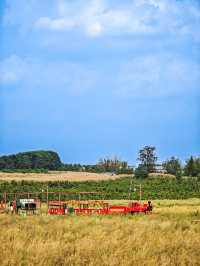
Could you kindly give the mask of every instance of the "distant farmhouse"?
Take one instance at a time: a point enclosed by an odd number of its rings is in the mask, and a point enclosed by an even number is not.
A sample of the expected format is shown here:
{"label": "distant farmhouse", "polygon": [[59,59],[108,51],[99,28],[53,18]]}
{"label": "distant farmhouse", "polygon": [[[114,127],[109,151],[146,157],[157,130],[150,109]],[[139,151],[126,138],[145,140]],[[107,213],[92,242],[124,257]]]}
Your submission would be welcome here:
{"label": "distant farmhouse", "polygon": [[166,173],[166,171],[163,166],[162,164],[156,164],[155,167],[155,171],[153,172],[158,173],[162,173],[162,174]]}

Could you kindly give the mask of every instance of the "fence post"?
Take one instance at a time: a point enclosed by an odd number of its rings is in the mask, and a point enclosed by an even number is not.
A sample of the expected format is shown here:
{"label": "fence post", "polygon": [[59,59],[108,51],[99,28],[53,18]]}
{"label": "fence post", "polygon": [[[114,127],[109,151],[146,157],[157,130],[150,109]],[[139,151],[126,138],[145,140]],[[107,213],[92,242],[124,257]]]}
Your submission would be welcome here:
{"label": "fence post", "polygon": [[141,204],[142,196],[142,185],[140,183],[140,202]]}

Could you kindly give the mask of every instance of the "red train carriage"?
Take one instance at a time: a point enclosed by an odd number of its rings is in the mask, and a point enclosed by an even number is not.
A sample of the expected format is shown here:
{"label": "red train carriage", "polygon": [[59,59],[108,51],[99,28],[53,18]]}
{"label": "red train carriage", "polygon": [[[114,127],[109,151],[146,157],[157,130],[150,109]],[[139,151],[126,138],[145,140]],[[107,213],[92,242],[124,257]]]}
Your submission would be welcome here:
{"label": "red train carriage", "polygon": [[49,204],[48,213],[51,215],[60,215],[71,214],[73,213],[77,215],[84,214],[100,214],[104,215],[109,214],[128,214],[143,213],[147,213],[152,211],[152,205],[150,201],[148,203],[144,204],[143,204],[139,202],[130,202],[127,206],[125,205],[110,205],[106,202],[98,201],[102,203],[97,206],[90,206],[93,204],[89,204],[88,201],[82,201],[81,204],[78,200],[75,204],[71,205],[69,201],[50,201]]}

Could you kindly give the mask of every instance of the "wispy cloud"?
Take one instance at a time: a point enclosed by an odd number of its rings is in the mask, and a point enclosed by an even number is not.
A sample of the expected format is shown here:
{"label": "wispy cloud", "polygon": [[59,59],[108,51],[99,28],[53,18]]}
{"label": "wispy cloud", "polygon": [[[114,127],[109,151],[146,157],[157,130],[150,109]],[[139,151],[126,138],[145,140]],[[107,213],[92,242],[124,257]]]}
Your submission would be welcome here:
{"label": "wispy cloud", "polygon": [[124,1],[124,3],[120,5],[111,5],[111,1],[102,1],[96,0],[85,2],[85,4],[81,1],[74,1],[74,5],[77,7],[75,15],[72,11],[74,6],[67,1],[61,0],[63,1],[58,1],[57,12],[54,17],[40,17],[35,23],[35,27],[52,30],[60,30],[65,31],[71,29],[78,29],[90,36],[112,35],[129,34],[154,34],[164,32],[173,34],[192,35],[197,34],[197,24],[200,23],[200,10],[196,0],[191,5],[191,1],[186,0],[182,1],[156,0],[132,1]]}
{"label": "wispy cloud", "polygon": [[15,85],[17,84],[28,89],[42,88],[57,90],[59,94],[59,90],[63,90],[72,95],[80,95],[92,89],[95,85],[97,80],[97,76],[95,72],[88,68],[81,65],[65,61],[53,62],[44,62],[27,58],[22,58],[16,55],[12,55],[0,61],[0,84],[5,86],[10,85]]}
{"label": "wispy cloud", "polygon": [[[99,67],[95,70],[82,64],[76,64],[66,61],[52,62],[45,62],[33,60],[26,58],[21,58],[15,55],[6,58],[0,62],[0,83],[4,85],[14,85],[18,84],[30,88],[38,87],[56,90],[62,90],[72,95],[80,95],[97,91],[101,91],[105,95],[109,93],[116,97],[123,97],[127,98],[132,97],[137,98],[162,97],[186,94],[189,95],[199,94],[200,74],[200,63],[183,58],[174,58],[173,56],[165,54],[160,54],[155,56],[138,56],[125,62],[121,62],[118,66],[109,66],[113,69]],[[112,73],[112,75],[107,75],[107,72]]]}
{"label": "wispy cloud", "polygon": [[163,54],[151,56],[142,56],[136,57],[128,62],[125,63],[120,67],[117,80],[118,87],[116,91],[117,94],[124,97],[140,97],[144,98],[151,97],[162,97],[187,94],[187,95],[200,94],[198,85],[200,82],[200,65],[197,61],[195,62],[185,58],[174,57],[167,54]]}
{"label": "wispy cloud", "polygon": [[[4,28],[15,27],[15,32],[24,31],[28,39],[30,35],[35,42],[45,43],[44,47],[49,46],[48,55],[33,45],[30,50],[36,55],[23,56],[9,55],[0,62],[0,82],[5,86],[9,84],[25,83],[32,87],[37,86],[62,88],[69,92],[77,95],[89,91],[100,90],[106,94],[106,90],[118,97],[140,97],[173,95],[179,93],[197,93],[199,89],[196,85],[200,83],[200,66],[198,58],[194,56],[197,48],[196,41],[200,41],[200,5],[197,0],[184,0],[180,1],[162,0],[126,0],[122,1],[112,0],[64,0],[52,1],[49,5],[49,0],[37,1],[30,1],[22,0],[20,6],[18,0],[7,0],[7,6],[4,16]],[[89,48],[82,48],[84,40],[87,40],[85,47],[89,44]],[[67,59],[73,54],[75,61]],[[23,45],[27,48],[25,37]],[[169,40],[169,44],[166,49],[165,45]],[[73,46],[72,52],[67,50]],[[56,51],[55,46],[60,46]],[[53,60],[51,54],[55,55]],[[116,52],[112,54],[114,48]]]}
{"label": "wispy cloud", "polygon": [[8,85],[13,84],[15,84],[26,78],[29,71],[30,71],[28,62],[14,55],[12,55],[0,61],[0,84]]}
{"label": "wispy cloud", "polygon": [[113,151],[122,153],[131,160],[135,149],[146,143],[152,143],[167,156],[172,152],[171,146],[176,154],[184,157],[189,153],[194,154],[200,151],[199,133],[200,59],[199,49],[200,41],[200,0],[2,0],[3,4],[0,12],[3,19],[1,23],[0,78],[1,112],[2,116],[1,133],[3,140],[0,151],[9,152],[16,150],[45,147],[56,149],[64,155],[65,160],[93,160],[101,154]]}
{"label": "wispy cloud", "polygon": [[200,34],[198,29],[200,24],[200,7],[197,0],[185,0],[181,1],[161,0],[136,0],[130,1],[126,0],[116,4],[110,0],[87,0],[89,1],[77,0],[72,1],[66,0],[53,1],[50,6],[48,1],[32,1],[28,2],[23,0],[23,11],[19,12],[17,8],[16,0],[8,0],[8,7],[4,19],[5,24],[16,24],[22,28],[29,26],[38,30],[61,31],[77,30],[83,33],[87,36],[94,37],[108,35],[112,36],[126,34],[158,34],[162,33],[169,34],[173,34],[183,36],[188,36],[198,41],[200,40]]}

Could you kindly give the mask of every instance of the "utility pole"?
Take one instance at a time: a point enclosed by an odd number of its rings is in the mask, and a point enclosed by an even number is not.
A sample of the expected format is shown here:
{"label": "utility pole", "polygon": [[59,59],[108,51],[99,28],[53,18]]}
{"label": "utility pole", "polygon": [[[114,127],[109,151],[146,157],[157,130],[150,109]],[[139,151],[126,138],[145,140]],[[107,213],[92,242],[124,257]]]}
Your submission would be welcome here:
{"label": "utility pole", "polygon": [[81,194],[79,192],[78,196],[79,194],[79,209],[81,209]]}
{"label": "utility pole", "polygon": [[61,209],[61,193],[59,191],[59,205]]}
{"label": "utility pole", "polygon": [[47,212],[48,214],[49,204],[49,197],[48,184],[47,186],[46,198],[47,202]]}
{"label": "utility pole", "polygon": [[[138,184],[134,185],[134,192],[138,191],[137,190],[138,187],[139,189],[139,200],[141,204],[142,198],[142,184],[136,185]],[[133,182],[131,179],[129,190],[129,200],[131,200],[131,196],[132,186],[132,182]]]}
{"label": "utility pole", "polygon": [[132,190],[133,178],[131,176],[130,184],[129,188],[128,199],[131,200],[131,194]]}
{"label": "utility pole", "polygon": [[6,211],[6,209],[7,205],[6,207],[7,203],[7,195],[5,191],[4,198],[4,206]]}

